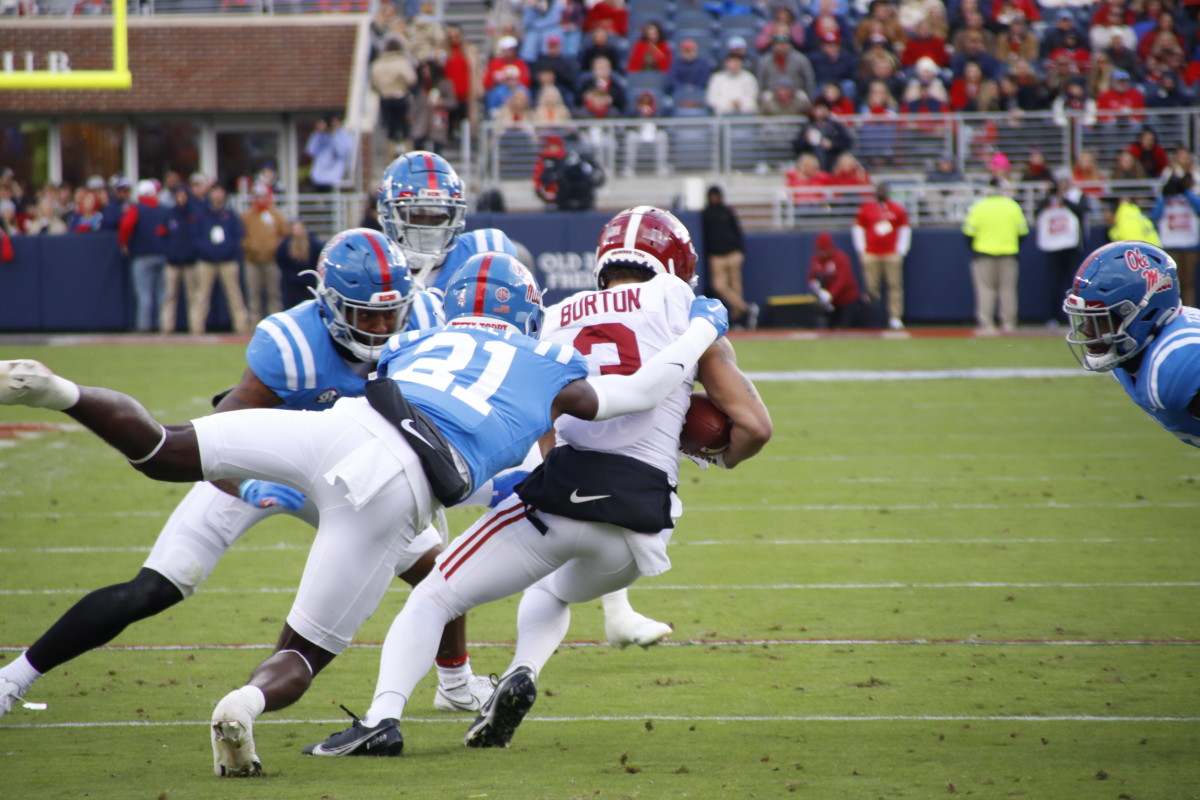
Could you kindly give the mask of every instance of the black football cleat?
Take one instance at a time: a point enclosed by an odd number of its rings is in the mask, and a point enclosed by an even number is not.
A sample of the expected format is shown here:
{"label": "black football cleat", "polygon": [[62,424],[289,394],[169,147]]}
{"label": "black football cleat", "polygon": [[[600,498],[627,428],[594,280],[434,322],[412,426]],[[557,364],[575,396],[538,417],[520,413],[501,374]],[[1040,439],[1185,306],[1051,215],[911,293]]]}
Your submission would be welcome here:
{"label": "black football cleat", "polygon": [[351,714],[354,719],[352,725],[347,729],[329,736],[325,741],[307,746],[301,752],[307,755],[330,757],[357,756],[377,756],[386,757],[403,755],[403,738],[399,728],[398,720],[389,718],[372,727],[365,726],[361,719]]}
{"label": "black football cleat", "polygon": [[517,728],[536,700],[537,691],[532,672],[528,667],[519,667],[500,680],[493,694],[480,711],[464,738],[464,746],[476,748],[508,748]]}

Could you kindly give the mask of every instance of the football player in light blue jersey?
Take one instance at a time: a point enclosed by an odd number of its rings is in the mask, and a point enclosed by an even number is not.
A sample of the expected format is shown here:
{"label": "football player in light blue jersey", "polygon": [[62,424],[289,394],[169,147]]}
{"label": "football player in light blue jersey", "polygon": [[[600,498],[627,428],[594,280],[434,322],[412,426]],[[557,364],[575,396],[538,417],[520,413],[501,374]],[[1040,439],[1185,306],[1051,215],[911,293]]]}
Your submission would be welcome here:
{"label": "football player in light blue jersey", "polygon": [[[445,321],[440,302],[434,293],[412,291],[408,266],[396,246],[378,232],[356,228],[332,238],[320,255],[315,298],[260,321],[246,352],[247,368],[238,385],[220,398],[216,410],[267,408],[317,411],[331,407],[338,398],[363,396],[367,374],[372,371],[387,339],[398,329],[438,328]],[[179,504],[160,533],[144,566],[131,581],[90,592],[68,611],[20,657],[0,669],[0,717],[46,672],[115,638],[128,624],[155,615],[192,595],[209,576],[219,560],[247,530],[273,514],[289,513],[316,528],[316,508],[293,488],[256,479],[196,484]],[[447,628],[438,658],[450,666],[441,667],[435,705],[439,710],[476,711],[493,689],[488,678],[473,675],[467,656],[465,625],[461,618]],[[416,539],[417,558],[400,576],[413,585],[423,577],[442,548],[440,535],[430,534]]]}
{"label": "football player in light blue jersey", "polygon": [[[425,151],[412,151],[396,158],[385,170],[377,195],[377,211],[384,232],[401,247],[414,271],[417,286],[428,287],[441,296],[459,267],[475,255],[485,252],[503,252],[519,258],[517,248],[505,233],[493,227],[465,233],[467,201],[463,183],[451,165],[439,155]],[[632,643],[647,648],[666,638],[673,631],[670,625],[643,615],[632,608],[625,589],[603,597],[606,635],[611,643],[622,648]],[[440,516],[435,519],[444,529],[446,520]],[[531,453],[530,459],[536,462],[536,453]]]}
{"label": "football player in light blue jersey", "polygon": [[[452,280],[447,301],[458,309],[446,318],[455,326],[400,342],[388,355],[387,376],[368,383],[365,398],[344,398],[320,413],[261,408],[215,414],[178,425],[162,426],[136,399],[112,390],[78,385],[29,360],[0,362],[0,405],[23,405],[63,411],[106,441],[151,479],[173,481],[266,479],[303,492],[318,509],[319,525],[284,633],[274,654],[256,667],[247,685],[225,696],[213,711],[212,738],[216,774],[243,777],[262,773],[253,737],[253,722],[263,711],[283,709],[304,694],[316,673],[347,646],[360,625],[372,613],[438,505],[465,499],[489,470],[515,466],[557,415],[600,420],[653,408],[688,375],[707,348],[728,329],[728,318],[718,301],[696,298],[687,331],[630,375],[587,376],[587,363],[573,350],[529,338],[541,315],[540,294],[531,274],[508,255],[484,253],[462,266],[470,285]],[[374,751],[393,756],[403,748],[398,729]],[[471,441],[478,435],[490,444],[486,453]],[[432,419],[442,413],[445,432]],[[446,408],[459,410],[450,422]]]}
{"label": "football player in light blue jersey", "polygon": [[467,203],[463,183],[451,165],[439,155],[425,151],[413,151],[400,155],[386,168],[377,195],[377,211],[383,231],[399,245],[409,262],[418,285],[443,293],[452,275],[472,256],[486,252],[503,252],[519,258],[517,248],[502,230],[487,228],[465,233]]}
{"label": "football player in light blue jersey", "polygon": [[1066,339],[1082,366],[1090,371],[1111,372],[1133,401],[1164,427],[1185,443],[1200,447],[1200,310],[1182,306],[1174,260],[1161,248],[1141,241],[1120,241],[1099,248],[1084,260],[1063,305],[1072,325]]}
{"label": "football player in light blue jersey", "polygon": [[447,254],[444,262],[432,274],[431,278],[427,280],[427,285],[444,294],[450,279],[463,264],[473,256],[486,252],[502,252],[520,259],[517,247],[503,231],[495,228],[484,228],[463,233],[459,237],[453,249]]}

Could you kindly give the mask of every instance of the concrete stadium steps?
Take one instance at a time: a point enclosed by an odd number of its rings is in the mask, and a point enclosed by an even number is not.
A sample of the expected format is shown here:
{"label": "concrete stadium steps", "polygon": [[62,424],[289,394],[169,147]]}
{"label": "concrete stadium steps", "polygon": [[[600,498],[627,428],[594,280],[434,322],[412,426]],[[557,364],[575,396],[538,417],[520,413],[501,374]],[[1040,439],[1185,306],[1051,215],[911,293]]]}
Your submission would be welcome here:
{"label": "concrete stadium steps", "polygon": [[489,9],[488,3],[481,0],[445,0],[443,8],[443,22],[457,24],[463,29],[466,40],[477,45],[480,49],[481,57],[486,58],[486,20]]}

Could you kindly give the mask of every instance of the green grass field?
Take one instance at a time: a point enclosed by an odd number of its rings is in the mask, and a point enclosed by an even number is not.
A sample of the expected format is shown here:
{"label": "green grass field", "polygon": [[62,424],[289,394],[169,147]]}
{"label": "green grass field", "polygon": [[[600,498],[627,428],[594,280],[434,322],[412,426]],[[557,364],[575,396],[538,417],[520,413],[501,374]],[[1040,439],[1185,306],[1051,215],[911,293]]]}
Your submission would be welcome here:
{"label": "green grass field", "polygon": [[[634,606],[676,626],[671,645],[621,651],[604,645],[599,603],[576,608],[567,642],[541,675],[541,697],[508,751],[472,751],[460,745],[470,716],[435,713],[429,685],[410,705],[403,759],[311,759],[298,751],[346,724],[339,703],[361,713],[370,702],[381,639],[406,593],[397,586],[358,638],[294,707],[262,717],[256,738],[268,777],[246,782],[213,778],[206,723],[215,701],[241,683],[277,637],[303,564],[310,531],[291,519],[273,519],[244,537],[197,596],[43,678],[27,698],[48,710],[17,709],[0,721],[0,798],[249,798],[335,800],[382,797],[511,800],[586,798],[937,798],[954,794],[988,798],[1200,798],[1200,580],[1196,579],[1200,460],[1131,404],[1113,380],[1079,373],[1057,377],[831,380],[764,375],[757,383],[774,416],[775,438],[760,457],[731,472],[682,467],[683,516],[672,549],[674,569],[633,589]],[[47,432],[0,450],[0,659],[11,659],[85,591],[132,577],[184,486],[151,483],[86,432]],[[737,340],[743,369],[755,372],[1077,368],[1061,338]],[[238,345],[2,345],[0,358],[35,356],[72,379],[128,390],[166,421],[205,414],[211,394],[238,379],[244,349]],[[501,671],[511,655],[516,600],[479,609],[471,618],[472,660],[477,672]],[[70,421],[48,411],[1,408],[0,423]],[[454,511],[450,524],[460,531],[473,515]]]}

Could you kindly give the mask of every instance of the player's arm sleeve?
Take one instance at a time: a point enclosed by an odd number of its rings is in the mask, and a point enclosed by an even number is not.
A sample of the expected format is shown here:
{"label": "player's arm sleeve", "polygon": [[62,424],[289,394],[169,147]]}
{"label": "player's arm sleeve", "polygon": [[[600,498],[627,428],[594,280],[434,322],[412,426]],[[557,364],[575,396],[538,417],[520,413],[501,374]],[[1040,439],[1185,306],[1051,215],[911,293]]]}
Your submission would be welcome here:
{"label": "player's arm sleeve", "polygon": [[277,326],[268,318],[257,327],[246,352],[247,365],[264,385],[285,401],[299,390],[304,376],[304,363],[293,342],[282,329]]}
{"label": "player's arm sleeve", "polygon": [[752,382],[738,367],[733,346],[726,338],[710,346],[699,361],[698,378],[712,402],[729,416],[733,423],[730,444],[723,454],[723,463],[726,468],[732,468],[761,451],[774,433],[769,412]]}
{"label": "player's arm sleeve", "polygon": [[627,376],[611,374],[587,378],[597,397],[597,409],[594,419],[603,420],[624,414],[641,412],[655,407],[671,393],[692,370],[703,353],[718,337],[716,328],[706,320],[696,318],[677,340],[660,351],[636,372]]}

